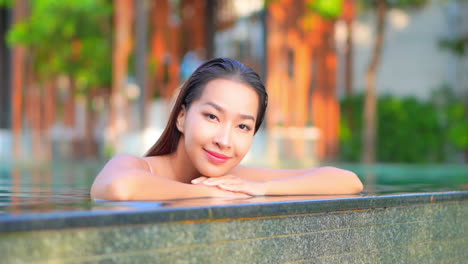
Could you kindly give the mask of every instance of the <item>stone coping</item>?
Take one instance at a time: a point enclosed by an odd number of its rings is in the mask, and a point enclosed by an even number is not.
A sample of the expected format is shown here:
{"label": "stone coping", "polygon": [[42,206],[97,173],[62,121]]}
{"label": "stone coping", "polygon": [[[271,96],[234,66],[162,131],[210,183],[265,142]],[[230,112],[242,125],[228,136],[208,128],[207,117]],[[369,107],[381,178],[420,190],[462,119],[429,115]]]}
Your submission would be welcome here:
{"label": "stone coping", "polygon": [[426,204],[468,200],[468,191],[452,191],[448,192],[438,192],[399,194],[372,196],[278,196],[256,197],[250,199],[234,200],[198,199],[158,202],[92,202],[89,210],[65,212],[56,211],[50,212],[16,214],[1,212],[0,217],[0,233],[78,228],[128,225],[147,224],[167,222],[197,222],[238,219],[307,214],[340,211],[361,210],[379,208],[410,206],[414,204]]}

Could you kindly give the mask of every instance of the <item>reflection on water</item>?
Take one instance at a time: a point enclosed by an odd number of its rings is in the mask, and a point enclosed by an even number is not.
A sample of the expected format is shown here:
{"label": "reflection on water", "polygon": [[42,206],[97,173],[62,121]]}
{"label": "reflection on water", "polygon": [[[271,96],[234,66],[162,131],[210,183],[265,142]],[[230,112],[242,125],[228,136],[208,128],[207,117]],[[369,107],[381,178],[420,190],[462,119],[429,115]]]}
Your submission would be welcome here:
{"label": "reflection on water", "polygon": [[34,208],[34,211],[47,211],[85,209],[86,207],[90,207],[89,192],[89,186],[103,164],[87,163],[79,165],[69,164],[60,164],[52,166],[45,164],[37,164],[26,166],[14,166],[6,164],[0,164],[0,213],[7,211],[11,213],[16,213],[23,212],[27,208]]}
{"label": "reflection on water", "polygon": [[[277,196],[255,197],[244,199],[235,199],[207,198],[178,200],[154,202],[125,202],[91,201],[89,197],[89,188],[95,176],[102,167],[102,164],[94,163],[66,164],[53,165],[55,166],[41,165],[24,167],[8,165],[0,165],[0,214],[14,214],[40,212],[85,210],[90,211],[113,210],[143,210],[162,207],[166,208],[217,205],[260,203],[282,201],[332,199],[400,193],[430,192],[468,190],[468,166],[451,166],[437,165],[427,166],[381,165],[371,168],[367,168],[357,165],[346,165],[340,166],[354,171],[360,176],[364,183],[365,189],[361,195],[336,195],[322,196],[318,195],[296,196]],[[367,184],[370,180],[375,184]]]}

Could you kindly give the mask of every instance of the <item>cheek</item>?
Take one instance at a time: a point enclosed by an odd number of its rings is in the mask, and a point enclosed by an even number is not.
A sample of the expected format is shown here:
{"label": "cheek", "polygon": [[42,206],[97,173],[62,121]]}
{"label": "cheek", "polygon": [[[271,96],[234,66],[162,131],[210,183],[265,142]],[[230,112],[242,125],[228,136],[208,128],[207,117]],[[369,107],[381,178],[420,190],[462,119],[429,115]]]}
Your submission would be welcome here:
{"label": "cheek", "polygon": [[207,123],[202,117],[194,116],[193,116],[189,119],[187,119],[186,126],[187,130],[186,131],[186,136],[188,143],[187,141],[188,144],[193,143],[202,143],[206,141],[206,140],[210,138],[210,132],[214,130],[210,125],[208,121]]}
{"label": "cheek", "polygon": [[236,140],[236,148],[238,155],[244,157],[250,149],[251,146],[253,142],[253,135],[240,135]]}

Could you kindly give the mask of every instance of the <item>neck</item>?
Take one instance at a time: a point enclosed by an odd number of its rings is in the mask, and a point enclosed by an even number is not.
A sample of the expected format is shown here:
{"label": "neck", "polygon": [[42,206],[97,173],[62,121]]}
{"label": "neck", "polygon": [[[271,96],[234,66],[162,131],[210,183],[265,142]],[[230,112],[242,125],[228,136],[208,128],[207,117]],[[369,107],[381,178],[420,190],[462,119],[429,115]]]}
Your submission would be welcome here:
{"label": "neck", "polygon": [[169,162],[169,166],[171,170],[172,174],[172,178],[179,182],[188,183],[192,180],[200,176],[199,172],[197,171],[192,162],[187,155],[184,143],[184,137],[185,136],[181,135],[176,151],[170,154],[168,158]]}

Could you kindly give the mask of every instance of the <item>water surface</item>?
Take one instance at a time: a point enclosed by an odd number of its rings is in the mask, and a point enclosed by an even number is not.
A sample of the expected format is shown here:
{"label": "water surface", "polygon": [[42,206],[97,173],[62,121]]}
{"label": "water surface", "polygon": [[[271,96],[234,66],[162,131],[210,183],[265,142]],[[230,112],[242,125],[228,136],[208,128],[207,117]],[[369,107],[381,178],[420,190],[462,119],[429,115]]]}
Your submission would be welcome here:
{"label": "water surface", "polygon": [[458,165],[417,165],[383,164],[368,167],[357,164],[342,164],[336,166],[354,171],[359,175],[365,186],[363,193],[358,195],[335,195],[277,196],[255,197],[247,199],[231,199],[209,198],[163,201],[122,202],[92,201],[89,196],[89,189],[96,175],[102,167],[104,163],[96,162],[89,162],[71,163],[63,162],[59,164],[29,164],[25,166],[18,164],[3,164],[0,168],[0,214],[15,214],[53,212],[115,210],[144,210],[149,208],[166,207],[183,207],[270,202],[281,201],[317,200],[335,199],[368,196],[379,196],[393,194],[458,191],[468,190],[468,166]]}

